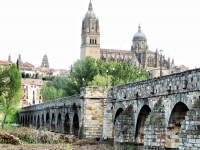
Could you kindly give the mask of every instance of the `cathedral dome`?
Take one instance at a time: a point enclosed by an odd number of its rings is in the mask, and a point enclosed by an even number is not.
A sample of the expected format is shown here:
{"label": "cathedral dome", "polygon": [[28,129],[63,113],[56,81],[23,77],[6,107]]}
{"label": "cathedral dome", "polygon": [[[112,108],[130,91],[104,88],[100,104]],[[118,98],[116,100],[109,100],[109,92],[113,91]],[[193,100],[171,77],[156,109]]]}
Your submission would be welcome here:
{"label": "cathedral dome", "polygon": [[93,10],[88,10],[85,16],[86,19],[96,19],[96,16]]}
{"label": "cathedral dome", "polygon": [[146,36],[141,30],[140,24],[138,27],[138,32],[134,34],[134,35],[133,39],[136,40],[146,40]]}
{"label": "cathedral dome", "polygon": [[93,9],[92,5],[91,0],[89,4],[88,10],[85,16],[86,19],[96,19],[96,16],[93,10]]}

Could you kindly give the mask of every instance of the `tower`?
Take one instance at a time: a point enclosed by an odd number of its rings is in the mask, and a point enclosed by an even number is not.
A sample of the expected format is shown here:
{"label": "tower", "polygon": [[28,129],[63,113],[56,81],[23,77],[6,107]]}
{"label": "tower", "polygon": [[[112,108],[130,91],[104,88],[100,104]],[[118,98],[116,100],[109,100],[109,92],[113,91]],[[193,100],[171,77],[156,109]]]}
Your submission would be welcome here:
{"label": "tower", "polygon": [[81,42],[80,55],[80,59],[82,59],[86,57],[86,56],[90,56],[96,59],[100,58],[100,38],[99,25],[99,21],[94,12],[93,9],[91,0],[90,1],[89,5],[88,10],[82,22],[82,27]]}
{"label": "tower", "polygon": [[43,68],[46,69],[44,68],[49,69],[49,64],[47,55],[45,54],[43,57],[41,65],[41,68]]}
{"label": "tower", "polygon": [[8,60],[10,63],[11,61],[11,55],[9,53]]}
{"label": "tower", "polygon": [[148,47],[147,42],[146,35],[141,31],[141,27],[139,24],[138,28],[138,32],[134,34],[134,36],[132,42],[131,50],[135,53],[138,60],[140,64],[140,67],[145,68],[146,68],[146,52]]}
{"label": "tower", "polygon": [[19,54],[18,59],[19,66],[23,64],[21,63],[23,63],[21,58],[21,54]]}

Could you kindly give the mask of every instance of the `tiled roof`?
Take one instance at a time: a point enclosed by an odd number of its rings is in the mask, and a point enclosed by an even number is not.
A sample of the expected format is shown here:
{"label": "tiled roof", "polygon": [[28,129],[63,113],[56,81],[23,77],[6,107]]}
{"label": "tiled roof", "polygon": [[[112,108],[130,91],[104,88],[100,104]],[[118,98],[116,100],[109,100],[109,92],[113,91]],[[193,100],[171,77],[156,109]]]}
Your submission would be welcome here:
{"label": "tiled roof", "polygon": [[12,62],[4,60],[0,60],[0,66],[4,66],[12,64]]}
{"label": "tiled roof", "polygon": [[19,66],[21,67],[25,68],[23,67],[27,68],[25,67],[29,68],[30,67],[35,68],[33,67],[35,66],[30,63],[27,62],[23,63]]}
{"label": "tiled roof", "polygon": [[132,51],[130,50],[125,50],[111,49],[101,49],[103,48],[99,49],[102,51],[100,52],[107,52],[107,50],[109,54],[109,52],[114,53],[132,53]]}
{"label": "tiled roof", "polygon": [[189,68],[182,64],[182,65],[179,66],[179,68],[185,69],[189,70]]}
{"label": "tiled roof", "polygon": [[43,81],[33,80],[22,79],[22,85],[41,85],[41,86],[45,83]]}

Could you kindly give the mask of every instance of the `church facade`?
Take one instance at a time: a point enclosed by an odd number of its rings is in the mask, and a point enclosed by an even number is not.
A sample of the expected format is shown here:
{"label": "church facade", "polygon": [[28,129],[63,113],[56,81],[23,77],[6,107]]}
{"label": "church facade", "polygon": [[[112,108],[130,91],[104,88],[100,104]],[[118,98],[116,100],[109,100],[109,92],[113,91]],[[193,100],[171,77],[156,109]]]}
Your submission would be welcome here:
{"label": "church facade", "polygon": [[100,48],[100,31],[99,20],[96,16],[93,10],[92,2],[90,1],[89,5],[88,10],[86,13],[85,17],[82,22],[81,44],[80,53],[80,59],[82,59],[86,57],[86,56],[90,56],[96,59],[102,59],[103,61],[116,62],[122,63],[124,62],[130,65],[135,65],[140,68],[146,69],[150,73],[152,77],[155,77],[160,76],[160,69],[162,66],[162,75],[167,75],[173,73],[184,71],[190,69],[182,65],[178,67],[174,65],[174,60],[167,59],[162,55],[158,49],[154,52],[148,49],[148,45],[146,35],[142,32],[140,24],[138,27],[138,31],[134,34],[132,41],[132,45],[130,50],[104,49]]}

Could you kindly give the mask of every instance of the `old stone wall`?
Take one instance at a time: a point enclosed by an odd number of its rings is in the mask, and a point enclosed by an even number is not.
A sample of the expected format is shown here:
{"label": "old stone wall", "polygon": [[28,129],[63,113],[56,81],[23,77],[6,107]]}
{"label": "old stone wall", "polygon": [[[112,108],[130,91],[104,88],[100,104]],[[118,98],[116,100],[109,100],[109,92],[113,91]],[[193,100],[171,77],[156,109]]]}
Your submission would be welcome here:
{"label": "old stone wall", "polygon": [[103,135],[103,128],[107,128],[103,126],[104,114],[104,101],[106,101],[107,97],[107,88],[103,87],[87,87],[83,89],[81,93],[84,97],[84,106],[83,106],[85,110],[81,113],[84,115],[83,125],[84,123],[84,134],[86,138],[97,138],[97,137],[101,138]]}
{"label": "old stone wall", "polygon": [[[135,124],[133,125],[134,131],[134,138],[136,138],[131,141],[136,144],[144,144],[144,147],[148,149],[159,147],[174,148],[178,148],[180,144],[179,133],[184,120],[185,120],[186,111],[190,110],[195,100],[193,97],[193,95],[199,96],[200,84],[200,69],[196,69],[187,71],[180,73],[164,76],[148,80],[135,83],[131,83],[124,85],[113,87],[110,91],[108,95],[108,101],[114,104],[114,112],[118,112],[116,111],[120,108],[116,105],[119,103],[123,103],[125,108],[122,109],[127,110],[127,103],[133,103],[133,110],[135,117]],[[117,138],[116,133],[124,131],[122,128],[119,132],[119,128],[114,128],[114,141],[117,143],[121,141]],[[116,122],[120,124],[124,124],[127,120],[122,121],[123,112],[116,118]],[[151,116],[156,116],[155,118],[150,120]],[[113,118],[117,116],[113,112]],[[160,108],[157,107],[159,102]],[[145,124],[144,126],[143,120],[145,120]],[[132,126],[127,127],[132,129]]]}
{"label": "old stone wall", "polygon": [[[193,145],[199,148],[197,142],[199,142],[199,136],[194,136],[198,128],[199,124],[198,116],[199,112],[192,107],[199,98],[200,94],[200,68],[179,73],[160,77],[144,81],[122,85],[110,88],[102,87],[86,87],[81,89],[80,95],[74,96],[23,108],[20,113],[20,119],[23,125],[27,125],[30,123],[39,128],[44,126],[50,131],[74,134],[84,138],[90,138],[103,137],[114,138],[115,144],[121,147],[125,143],[131,146],[134,145],[144,145],[144,149],[163,148],[189,148]],[[76,109],[73,109],[73,104],[76,104]],[[187,145],[183,143],[187,142]]]}
{"label": "old stone wall", "polygon": [[194,96],[194,97],[196,100],[194,104],[190,110],[187,113],[185,117],[185,119],[181,127],[180,133],[179,136],[179,149],[182,150],[188,149],[189,150],[198,150],[200,147],[200,101],[199,97]]}

